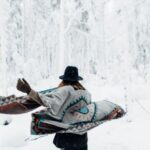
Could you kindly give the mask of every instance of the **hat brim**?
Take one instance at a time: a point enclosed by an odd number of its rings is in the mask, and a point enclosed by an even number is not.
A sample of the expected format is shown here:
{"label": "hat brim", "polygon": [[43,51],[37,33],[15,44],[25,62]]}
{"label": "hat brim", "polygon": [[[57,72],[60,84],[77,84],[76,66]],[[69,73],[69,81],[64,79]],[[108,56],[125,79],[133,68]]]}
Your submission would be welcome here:
{"label": "hat brim", "polygon": [[72,79],[68,77],[66,77],[63,75],[58,77],[60,78],[59,79],[70,81],[77,81],[82,80],[84,79],[80,76],[79,75],[77,79]]}

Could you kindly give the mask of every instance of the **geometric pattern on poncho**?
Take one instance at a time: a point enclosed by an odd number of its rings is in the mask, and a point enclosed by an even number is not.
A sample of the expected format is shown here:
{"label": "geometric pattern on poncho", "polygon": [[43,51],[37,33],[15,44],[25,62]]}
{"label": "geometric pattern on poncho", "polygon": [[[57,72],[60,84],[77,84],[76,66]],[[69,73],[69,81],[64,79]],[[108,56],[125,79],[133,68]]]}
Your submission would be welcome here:
{"label": "geometric pattern on poncho", "polygon": [[[103,123],[109,120],[110,120],[109,117],[116,108],[119,108],[120,110],[120,111],[117,115],[110,119],[116,119],[122,117],[125,113],[125,111],[118,105],[106,100],[104,100],[102,101],[96,102],[89,104],[86,106],[85,106],[78,111],[76,111],[73,113],[73,117],[70,119],[74,119],[67,122],[63,122],[60,120],[55,120],[55,118],[51,117],[47,114],[47,119],[45,116],[41,116],[41,119],[40,116],[40,112],[33,113],[32,118],[31,130],[31,134],[37,135],[44,134],[50,134],[59,132],[60,133],[65,133],[82,134]],[[88,115],[89,117],[89,112],[93,113],[92,114],[89,118]],[[45,114],[42,111],[41,115]]]}

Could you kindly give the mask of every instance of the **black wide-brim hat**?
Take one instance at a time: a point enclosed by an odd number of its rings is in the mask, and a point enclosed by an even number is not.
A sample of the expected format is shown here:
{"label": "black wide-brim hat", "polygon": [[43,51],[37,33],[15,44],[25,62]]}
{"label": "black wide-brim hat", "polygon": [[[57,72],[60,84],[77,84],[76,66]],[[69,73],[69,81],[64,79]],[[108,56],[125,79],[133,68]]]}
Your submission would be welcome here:
{"label": "black wide-brim hat", "polygon": [[65,70],[64,75],[60,76],[59,78],[63,80],[70,81],[76,81],[83,80],[83,78],[82,77],[78,75],[78,68],[74,66],[67,66]]}

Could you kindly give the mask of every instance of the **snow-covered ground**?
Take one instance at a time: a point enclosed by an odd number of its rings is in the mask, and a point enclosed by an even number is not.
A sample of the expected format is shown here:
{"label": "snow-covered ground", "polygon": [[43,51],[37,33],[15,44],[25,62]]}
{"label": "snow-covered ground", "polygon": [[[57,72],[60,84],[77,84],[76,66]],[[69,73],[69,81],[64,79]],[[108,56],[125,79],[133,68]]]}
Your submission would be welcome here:
{"label": "snow-covered ground", "polygon": [[[119,86],[100,86],[97,84],[93,84],[89,83],[84,83],[85,87],[88,87],[88,90],[92,93],[93,101],[99,101],[97,100],[107,99],[121,105],[123,108],[128,110],[128,114],[122,118],[117,120],[110,121],[99,126],[92,130],[88,132],[89,138],[89,150],[150,150],[150,145],[149,141],[150,137],[150,103],[149,99],[150,95],[149,90],[150,92],[150,86],[144,85],[131,85],[126,88]],[[0,124],[2,124],[7,117],[10,122],[10,124],[6,126],[0,125],[0,150],[31,150],[35,149],[37,150],[41,150],[41,148],[45,150],[58,150],[53,144],[53,139],[54,135],[48,135],[44,137],[40,138],[38,136],[30,136],[30,129],[31,113],[26,114],[9,116],[5,115],[0,115]],[[45,88],[43,87],[48,87],[48,84],[43,82],[34,89],[40,89],[40,87]],[[54,86],[56,82],[51,82],[51,86]],[[10,91],[13,91],[12,87]],[[40,139],[35,140],[36,138]]]}

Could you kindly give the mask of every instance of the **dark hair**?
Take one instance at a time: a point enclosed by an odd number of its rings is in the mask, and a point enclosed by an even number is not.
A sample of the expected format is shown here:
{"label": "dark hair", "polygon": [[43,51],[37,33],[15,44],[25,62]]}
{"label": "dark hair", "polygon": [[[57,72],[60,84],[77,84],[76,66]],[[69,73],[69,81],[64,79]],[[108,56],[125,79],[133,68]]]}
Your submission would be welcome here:
{"label": "dark hair", "polygon": [[85,89],[82,84],[77,81],[75,81],[63,80],[59,85],[58,87],[62,87],[65,86],[70,85],[76,90],[85,90]]}

